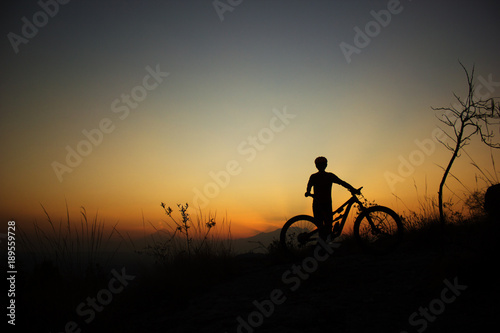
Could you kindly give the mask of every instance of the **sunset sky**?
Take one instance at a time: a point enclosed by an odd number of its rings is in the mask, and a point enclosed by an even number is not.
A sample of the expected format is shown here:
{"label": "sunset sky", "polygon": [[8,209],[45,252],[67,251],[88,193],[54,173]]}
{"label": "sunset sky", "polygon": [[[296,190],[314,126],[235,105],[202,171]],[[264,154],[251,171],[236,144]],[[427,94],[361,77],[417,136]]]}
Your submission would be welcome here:
{"label": "sunset sky", "polygon": [[[431,138],[440,124],[432,107],[450,106],[454,101],[453,92],[463,96],[468,88],[459,60],[470,70],[475,63],[478,93],[487,98],[500,96],[500,26],[498,1],[433,1],[429,0],[339,1],[284,0],[204,1],[71,1],[61,5],[52,0],[9,1],[2,12],[1,83],[1,221],[16,220],[20,225],[43,219],[42,204],[56,221],[65,216],[66,203],[76,218],[80,207],[125,230],[142,229],[142,217],[159,228],[166,217],[159,203],[175,207],[177,203],[187,203],[231,220],[233,234],[238,236],[273,230],[298,213],[312,214],[311,199],[303,197],[309,175],[315,171],[314,159],[321,154],[329,159],[328,170],[356,187],[364,186],[365,197],[401,212],[416,205],[417,193],[435,195],[450,152]],[[451,171],[469,189],[483,189],[487,184],[464,153]],[[472,159],[495,177],[490,151],[476,140],[465,149]],[[465,194],[466,188],[452,178],[445,196]],[[350,194],[340,187],[333,188],[334,206],[342,203]],[[402,177],[390,184],[388,173]],[[500,163],[500,152],[493,152],[496,163]]]}

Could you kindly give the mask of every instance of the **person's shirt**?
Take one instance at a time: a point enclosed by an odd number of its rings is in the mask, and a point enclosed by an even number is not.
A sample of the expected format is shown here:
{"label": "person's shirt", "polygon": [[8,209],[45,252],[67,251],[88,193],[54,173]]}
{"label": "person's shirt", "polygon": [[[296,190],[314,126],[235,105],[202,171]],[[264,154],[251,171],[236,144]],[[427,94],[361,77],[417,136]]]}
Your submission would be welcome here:
{"label": "person's shirt", "polygon": [[332,201],[332,183],[342,184],[344,182],[338,177],[333,173],[322,171],[318,172],[310,176],[307,188],[309,190],[314,187],[314,201],[327,203]]}

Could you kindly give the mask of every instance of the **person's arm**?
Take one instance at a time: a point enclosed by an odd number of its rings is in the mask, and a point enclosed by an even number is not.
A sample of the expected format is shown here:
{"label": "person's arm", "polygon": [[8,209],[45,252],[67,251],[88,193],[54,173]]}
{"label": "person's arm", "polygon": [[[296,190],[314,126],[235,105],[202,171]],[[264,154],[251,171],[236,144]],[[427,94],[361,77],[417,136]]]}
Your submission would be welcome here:
{"label": "person's arm", "polygon": [[337,180],[336,183],[346,188],[347,189],[352,193],[358,193],[359,191],[353,187],[353,186],[346,182],[342,180],[336,176]]}
{"label": "person's arm", "polygon": [[349,184],[348,183],[344,183],[347,185],[343,187],[345,187],[353,194],[358,194],[358,196],[361,192],[360,191]]}
{"label": "person's arm", "polygon": [[352,192],[357,190],[353,187],[353,186],[346,182],[341,180],[340,186],[341,185],[347,189]]}

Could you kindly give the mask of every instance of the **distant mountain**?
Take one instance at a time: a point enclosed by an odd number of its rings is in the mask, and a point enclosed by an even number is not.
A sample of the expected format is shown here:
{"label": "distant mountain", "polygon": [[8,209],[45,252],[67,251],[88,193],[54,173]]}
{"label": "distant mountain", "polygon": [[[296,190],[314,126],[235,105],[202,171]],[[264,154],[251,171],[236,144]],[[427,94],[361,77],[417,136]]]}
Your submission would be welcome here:
{"label": "distant mountain", "polygon": [[[280,233],[281,229],[277,229],[270,232],[262,232],[250,237],[244,238],[235,239],[232,241],[234,250],[236,254],[246,253],[250,252],[259,253],[265,253],[267,250],[267,246],[274,240],[279,240]],[[167,230],[158,230],[149,235],[147,239],[149,241],[153,240],[157,242],[164,241],[170,239],[171,233]],[[183,234],[178,233],[176,236],[182,241],[184,238]]]}
{"label": "distant mountain", "polygon": [[280,233],[281,229],[277,229],[270,232],[262,232],[254,236],[246,238],[242,238],[233,240],[234,249],[237,254],[250,252],[263,253],[267,251],[267,246],[274,240],[279,240]]}

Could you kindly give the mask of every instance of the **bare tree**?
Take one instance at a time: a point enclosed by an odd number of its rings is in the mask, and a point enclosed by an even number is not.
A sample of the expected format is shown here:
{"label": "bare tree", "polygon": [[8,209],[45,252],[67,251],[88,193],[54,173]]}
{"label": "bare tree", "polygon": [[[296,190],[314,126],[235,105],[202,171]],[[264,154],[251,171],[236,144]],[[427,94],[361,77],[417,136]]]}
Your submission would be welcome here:
{"label": "bare tree", "polygon": [[444,226],[445,222],[445,217],[443,205],[443,189],[445,185],[447,177],[456,158],[460,156],[460,151],[468,144],[474,135],[478,135],[483,143],[492,148],[500,148],[500,142],[494,142],[495,136],[492,128],[500,125],[500,105],[496,105],[493,98],[478,97],[475,93],[475,86],[474,77],[475,71],[473,66],[470,74],[461,62],[459,63],[465,72],[467,80],[468,89],[466,97],[462,98],[454,93],[457,103],[449,107],[431,108],[435,111],[442,112],[442,117],[438,119],[450,128],[448,131],[444,131],[452,143],[441,142],[452,154],[441,180],[438,193],[440,220],[441,225]]}

